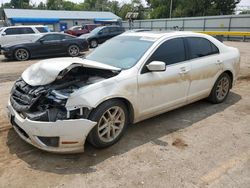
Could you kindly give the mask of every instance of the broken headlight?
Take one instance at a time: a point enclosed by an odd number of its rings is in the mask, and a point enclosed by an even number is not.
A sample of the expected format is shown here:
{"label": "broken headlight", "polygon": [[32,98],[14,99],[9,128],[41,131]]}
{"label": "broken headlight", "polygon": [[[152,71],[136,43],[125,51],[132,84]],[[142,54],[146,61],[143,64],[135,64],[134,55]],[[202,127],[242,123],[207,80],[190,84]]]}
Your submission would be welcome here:
{"label": "broken headlight", "polygon": [[59,90],[52,90],[48,96],[47,97],[48,99],[53,101],[54,103],[65,106],[66,103],[69,96],[69,93],[66,93]]}

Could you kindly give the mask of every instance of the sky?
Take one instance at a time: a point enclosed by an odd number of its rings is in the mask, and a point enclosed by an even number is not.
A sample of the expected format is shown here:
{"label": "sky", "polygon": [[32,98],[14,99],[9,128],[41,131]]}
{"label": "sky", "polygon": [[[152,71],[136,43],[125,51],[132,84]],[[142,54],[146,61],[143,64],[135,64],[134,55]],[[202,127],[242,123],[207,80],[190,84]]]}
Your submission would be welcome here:
{"label": "sky", "polygon": [[[250,6],[250,0],[241,0],[240,4],[238,5],[241,6]],[[36,3],[37,4],[42,1],[42,2],[46,2],[46,0],[29,0],[33,3]],[[119,1],[121,4],[132,1],[130,0],[116,0]],[[83,2],[83,0],[82,0],[68,0],[76,3]],[[5,3],[11,1],[9,0],[0,0],[0,3]],[[146,4],[145,1],[146,0],[142,0],[143,4]]]}
{"label": "sky", "polygon": [[[42,1],[42,2],[46,2],[46,0],[30,0],[30,2],[38,4]],[[124,3],[132,1],[130,0],[116,0],[118,1],[123,4]],[[82,0],[67,0],[69,1],[77,3],[82,2],[84,1]],[[10,0],[0,0],[0,3],[3,3],[10,2]],[[142,0],[143,3],[146,4],[145,1],[146,0]]]}

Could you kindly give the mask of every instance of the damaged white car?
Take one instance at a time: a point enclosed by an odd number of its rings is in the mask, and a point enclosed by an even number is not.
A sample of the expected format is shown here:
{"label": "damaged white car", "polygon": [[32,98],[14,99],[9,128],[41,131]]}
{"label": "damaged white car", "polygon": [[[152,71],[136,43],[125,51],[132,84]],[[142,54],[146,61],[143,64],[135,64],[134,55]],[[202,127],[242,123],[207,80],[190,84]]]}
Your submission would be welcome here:
{"label": "damaged white car", "polygon": [[24,71],[20,79],[16,81],[12,89],[8,106],[9,117],[14,128],[21,138],[33,145],[46,151],[67,153],[72,152],[79,152],[84,150],[84,144],[86,140],[96,147],[101,148],[109,146],[115,143],[120,139],[129,123],[134,123],[204,98],[208,98],[212,103],[219,103],[224,101],[237,78],[239,70],[239,53],[237,49],[225,45],[208,35],[186,32],[172,32],[166,33],[141,32],[137,33],[125,33],[106,42],[84,58],[60,58],[44,60],[33,65]]}

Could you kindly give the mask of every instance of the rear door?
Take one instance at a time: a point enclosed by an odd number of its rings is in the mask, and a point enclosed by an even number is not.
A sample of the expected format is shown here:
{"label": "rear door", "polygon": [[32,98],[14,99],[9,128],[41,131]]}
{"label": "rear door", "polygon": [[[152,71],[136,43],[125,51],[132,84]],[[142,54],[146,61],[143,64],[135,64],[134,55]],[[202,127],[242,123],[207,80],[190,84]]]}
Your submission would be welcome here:
{"label": "rear door", "polygon": [[188,100],[190,101],[198,99],[204,97],[209,94],[211,89],[218,74],[220,73],[221,69],[221,62],[219,50],[214,44],[207,39],[199,37],[188,37],[186,38],[185,39],[185,43],[186,41],[189,51],[189,56],[188,58],[192,68],[190,75],[191,83],[188,96]]}
{"label": "rear door", "polygon": [[111,38],[120,34],[121,34],[121,31],[119,27],[110,27],[110,38]]}
{"label": "rear door", "polygon": [[40,34],[35,32],[31,27],[22,27],[24,28],[19,28],[21,31],[21,33],[18,38],[20,38],[24,41],[26,42],[30,42],[39,36]]}

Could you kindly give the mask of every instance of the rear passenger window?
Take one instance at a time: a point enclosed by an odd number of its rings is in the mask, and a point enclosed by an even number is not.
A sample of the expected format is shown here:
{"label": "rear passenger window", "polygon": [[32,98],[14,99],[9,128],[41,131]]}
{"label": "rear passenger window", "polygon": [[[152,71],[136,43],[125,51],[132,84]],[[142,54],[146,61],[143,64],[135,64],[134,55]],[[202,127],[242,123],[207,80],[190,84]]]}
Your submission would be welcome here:
{"label": "rear passenger window", "polygon": [[197,58],[214,54],[219,53],[219,51],[217,47],[212,43],[208,40],[203,38],[197,37],[189,37],[185,39],[188,41],[189,51],[190,49],[189,59],[192,59]]}
{"label": "rear passenger window", "polygon": [[26,28],[9,28],[5,30],[6,35],[12,35],[27,34],[31,34],[35,32],[30,28],[26,27],[28,28],[24,27]]}
{"label": "rear passenger window", "polygon": [[37,30],[41,33],[47,33],[49,31],[44,27],[36,27]]}
{"label": "rear passenger window", "polygon": [[22,34],[21,28],[9,28],[5,30],[6,35],[13,35]]}
{"label": "rear passenger window", "polygon": [[110,28],[110,32],[117,32],[118,30],[118,28],[114,27],[110,27],[109,30]]}
{"label": "rear passenger window", "polygon": [[62,39],[72,39],[77,38],[73,36],[69,36],[65,35],[66,36],[62,36]]}
{"label": "rear passenger window", "polygon": [[108,28],[104,28],[100,31],[102,31],[102,34],[108,34],[109,33],[109,29]]}
{"label": "rear passenger window", "polygon": [[51,35],[47,35],[42,38],[44,41],[58,41],[63,39],[65,37],[63,35],[55,34],[49,34]]}
{"label": "rear passenger window", "polygon": [[171,39],[163,43],[153,54],[150,58],[148,63],[152,62],[153,61],[162,61],[166,63],[166,65],[169,65],[180,62],[185,61],[186,57],[185,56],[185,51],[184,42],[182,38],[177,38],[175,39]]}
{"label": "rear passenger window", "polygon": [[21,28],[22,32],[22,34],[30,34],[35,33],[33,30],[33,29],[26,27],[28,28]]}

